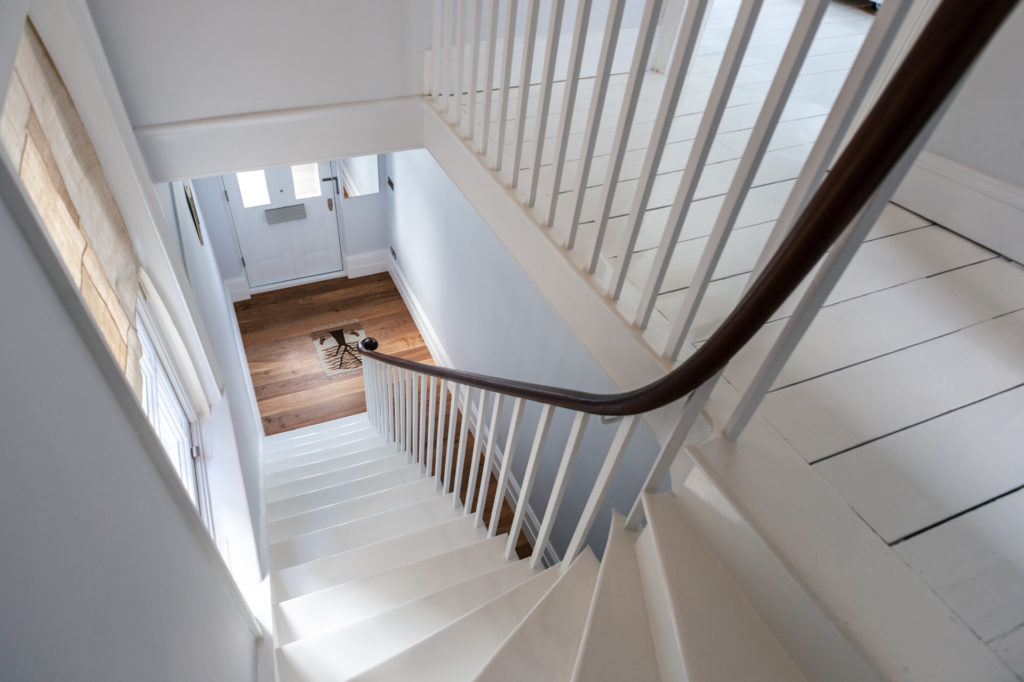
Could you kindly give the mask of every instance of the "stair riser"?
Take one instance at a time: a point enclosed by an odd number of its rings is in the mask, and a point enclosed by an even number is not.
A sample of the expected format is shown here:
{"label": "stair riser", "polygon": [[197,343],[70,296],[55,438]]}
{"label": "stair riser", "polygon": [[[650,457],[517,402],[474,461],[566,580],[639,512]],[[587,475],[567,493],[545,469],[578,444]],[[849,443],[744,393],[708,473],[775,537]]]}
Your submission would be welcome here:
{"label": "stair riser", "polygon": [[349,499],[377,492],[419,479],[421,475],[418,466],[404,466],[394,470],[377,474],[348,483],[268,504],[267,509],[268,519],[272,521],[337,503]]}
{"label": "stair riser", "polygon": [[352,482],[376,474],[391,470],[408,463],[408,458],[403,454],[377,458],[366,462],[339,470],[316,475],[268,488],[266,494],[266,500],[270,503]]}
{"label": "stair riser", "polygon": [[386,446],[382,448],[369,449],[283,470],[276,471],[265,476],[265,484],[268,488],[313,476],[353,466],[397,452]]}
{"label": "stair riser", "polygon": [[268,472],[275,472],[285,471],[300,466],[320,462],[340,456],[386,446],[385,440],[374,434],[367,434],[367,436],[350,439],[342,439],[323,443],[311,448],[304,448],[296,452],[290,452],[282,456],[273,456],[265,455],[266,466]]}

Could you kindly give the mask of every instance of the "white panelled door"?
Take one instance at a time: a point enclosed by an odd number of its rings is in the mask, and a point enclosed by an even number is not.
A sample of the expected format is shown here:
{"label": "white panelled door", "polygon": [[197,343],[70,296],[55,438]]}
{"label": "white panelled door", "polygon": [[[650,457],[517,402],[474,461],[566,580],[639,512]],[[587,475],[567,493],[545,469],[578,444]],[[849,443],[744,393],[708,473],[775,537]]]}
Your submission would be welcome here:
{"label": "white panelled door", "polygon": [[336,184],[330,163],[312,163],[243,172],[222,176],[250,287],[259,287],[343,271],[343,265],[337,209]]}

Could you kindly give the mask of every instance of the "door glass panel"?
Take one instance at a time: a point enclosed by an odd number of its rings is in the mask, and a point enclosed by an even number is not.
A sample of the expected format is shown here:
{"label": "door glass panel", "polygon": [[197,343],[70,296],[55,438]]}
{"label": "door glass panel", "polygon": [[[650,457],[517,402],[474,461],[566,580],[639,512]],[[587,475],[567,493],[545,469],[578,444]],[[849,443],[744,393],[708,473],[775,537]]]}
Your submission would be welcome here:
{"label": "door glass panel", "polygon": [[317,163],[298,165],[291,166],[291,171],[296,200],[318,197],[321,196],[321,184],[319,176]]}
{"label": "door glass panel", "polygon": [[247,208],[271,204],[265,174],[263,170],[256,170],[236,173],[243,206]]}

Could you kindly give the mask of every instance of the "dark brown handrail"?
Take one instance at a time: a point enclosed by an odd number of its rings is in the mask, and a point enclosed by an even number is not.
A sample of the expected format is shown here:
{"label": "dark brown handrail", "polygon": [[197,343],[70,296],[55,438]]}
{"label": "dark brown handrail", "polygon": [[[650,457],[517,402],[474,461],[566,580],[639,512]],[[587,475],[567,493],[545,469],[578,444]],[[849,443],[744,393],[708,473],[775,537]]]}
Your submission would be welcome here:
{"label": "dark brown handrail", "polygon": [[693,355],[666,376],[638,389],[616,394],[597,394],[487,376],[418,363],[376,352],[377,340],[368,337],[359,343],[362,353],[381,362],[436,377],[542,403],[602,415],[626,415],[647,412],[684,397],[719,371],[751,338],[790,295],[860,211],[952,91],[1013,8],[1017,0],[986,0],[980,3],[943,0],[893,78],[757,280],[718,329]]}

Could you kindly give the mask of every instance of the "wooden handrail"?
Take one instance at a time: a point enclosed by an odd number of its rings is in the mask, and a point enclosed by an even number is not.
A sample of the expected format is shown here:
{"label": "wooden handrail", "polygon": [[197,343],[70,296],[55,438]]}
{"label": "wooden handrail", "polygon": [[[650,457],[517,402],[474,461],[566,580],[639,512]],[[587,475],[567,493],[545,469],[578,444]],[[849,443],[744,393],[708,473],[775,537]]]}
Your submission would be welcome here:
{"label": "wooden handrail", "polygon": [[359,342],[360,350],[367,356],[387,364],[460,383],[538,402],[599,415],[624,415],[644,413],[683,398],[718,372],[754,335],[801,282],[851,222],[948,97],[1017,3],[1017,0],[990,0],[968,3],[957,0],[943,0],[892,79],[757,280],[726,319],[703,345],[676,369],[645,386],[618,394],[598,394],[499,378],[418,363],[377,352],[378,342],[370,337]]}

